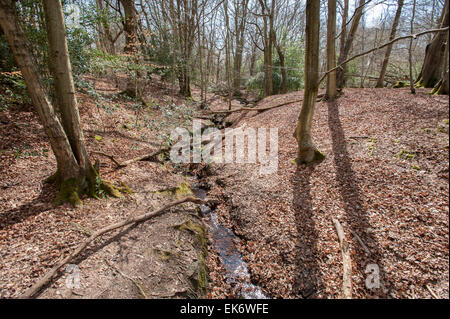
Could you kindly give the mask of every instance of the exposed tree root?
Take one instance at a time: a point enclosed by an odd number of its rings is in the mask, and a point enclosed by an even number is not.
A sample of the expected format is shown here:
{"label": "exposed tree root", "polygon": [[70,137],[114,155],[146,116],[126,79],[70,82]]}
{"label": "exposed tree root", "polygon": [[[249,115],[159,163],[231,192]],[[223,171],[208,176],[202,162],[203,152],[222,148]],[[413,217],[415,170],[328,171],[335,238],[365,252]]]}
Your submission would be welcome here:
{"label": "exposed tree root", "polygon": [[53,204],[55,207],[67,202],[69,202],[74,208],[83,204],[80,198],[81,195],[87,195],[90,197],[97,198],[109,196],[114,197],[121,197],[126,193],[132,194],[132,191],[125,183],[121,182],[121,186],[116,186],[111,182],[101,179],[99,172],[92,166],[86,173],[77,178],[69,178],[65,180],[62,180],[58,171],[45,180],[46,183],[54,183],[58,189],[58,193],[54,199]]}
{"label": "exposed tree root", "polygon": [[176,201],[170,203],[155,211],[143,214],[102,228],[96,231],[82,243],[70,254],[59,262],[39,280],[23,294],[19,297],[22,299],[32,298],[46,285],[51,281],[63,266],[70,262],[84,250],[93,240],[102,235],[113,230],[129,225],[144,222],[152,218],[160,215],[168,209],[175,206],[188,202],[199,204],[203,204],[208,201],[195,197],[186,197],[186,198]]}
{"label": "exposed tree root", "polygon": [[306,164],[319,163],[325,159],[327,157],[322,152],[317,149],[313,148],[309,148],[300,150],[299,149],[296,160],[297,165]]}

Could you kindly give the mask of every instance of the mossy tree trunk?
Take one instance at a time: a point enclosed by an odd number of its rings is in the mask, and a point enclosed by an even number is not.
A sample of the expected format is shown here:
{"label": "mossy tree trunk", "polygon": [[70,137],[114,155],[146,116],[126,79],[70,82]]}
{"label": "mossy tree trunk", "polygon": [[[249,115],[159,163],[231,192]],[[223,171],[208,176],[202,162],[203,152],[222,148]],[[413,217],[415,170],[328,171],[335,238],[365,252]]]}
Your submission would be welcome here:
{"label": "mossy tree trunk", "polygon": [[316,0],[307,0],[306,7],[306,37],[305,60],[305,83],[304,96],[302,108],[298,119],[298,123],[294,135],[298,143],[297,160],[297,164],[309,163],[323,159],[323,155],[318,151],[313,142],[311,132],[312,123],[318,90],[319,70],[319,37],[318,37],[320,25],[320,2]]}
{"label": "mossy tree trunk", "polygon": [[[446,43],[448,31],[436,33],[431,43],[427,44],[424,62],[420,73],[416,81],[416,87],[434,88],[441,78],[446,58],[445,53]],[[446,0],[443,9],[440,28],[444,28],[449,26],[449,0]]]}
{"label": "mossy tree trunk", "polygon": [[60,1],[44,0],[46,14],[51,61],[51,71],[55,81],[55,95],[60,107],[62,122],[60,122],[46,93],[36,61],[30,50],[31,46],[25,35],[20,22],[17,18],[15,0],[0,0],[0,26],[4,32],[23,77],[27,85],[27,91],[36,109],[45,132],[48,137],[57,162],[57,171],[49,180],[56,182],[59,187],[59,193],[55,200],[55,204],[60,204],[67,201],[76,206],[81,204],[80,194],[85,193],[95,197],[98,190],[103,188],[104,194],[119,195],[117,191],[111,184],[99,182],[98,173],[91,164],[85,148],[78,111],[67,49],[62,9]]}

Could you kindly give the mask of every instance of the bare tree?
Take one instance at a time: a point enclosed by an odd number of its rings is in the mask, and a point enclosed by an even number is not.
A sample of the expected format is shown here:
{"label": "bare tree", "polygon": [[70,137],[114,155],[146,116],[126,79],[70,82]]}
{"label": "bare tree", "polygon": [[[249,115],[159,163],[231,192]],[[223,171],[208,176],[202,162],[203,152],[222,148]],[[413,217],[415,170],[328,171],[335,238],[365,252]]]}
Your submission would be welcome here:
{"label": "bare tree", "polygon": [[307,0],[306,7],[306,41],[305,64],[305,83],[304,96],[302,108],[298,119],[298,123],[294,135],[298,144],[297,156],[296,160],[297,164],[308,163],[323,159],[322,153],[317,149],[312,140],[311,131],[312,123],[318,90],[319,56],[319,37],[318,37],[320,26],[320,2],[316,0]]}
{"label": "bare tree", "polygon": [[[384,87],[384,80],[386,73],[388,64],[392,49],[392,45],[391,45],[386,48],[386,50],[385,55],[383,61],[382,66],[378,80],[376,86],[378,88]],[[393,40],[395,38],[403,6],[404,6],[404,0],[398,0],[398,4],[395,16],[390,35],[389,40]],[[413,31],[410,32],[413,33]]]}
{"label": "bare tree", "polygon": [[[327,33],[327,66],[328,70],[333,69],[336,65],[336,51],[335,47],[336,27],[336,0],[328,0],[328,10]],[[325,98],[330,101],[333,101],[336,97],[337,93],[336,80],[336,71],[333,71],[328,74],[327,81],[326,94]]]}

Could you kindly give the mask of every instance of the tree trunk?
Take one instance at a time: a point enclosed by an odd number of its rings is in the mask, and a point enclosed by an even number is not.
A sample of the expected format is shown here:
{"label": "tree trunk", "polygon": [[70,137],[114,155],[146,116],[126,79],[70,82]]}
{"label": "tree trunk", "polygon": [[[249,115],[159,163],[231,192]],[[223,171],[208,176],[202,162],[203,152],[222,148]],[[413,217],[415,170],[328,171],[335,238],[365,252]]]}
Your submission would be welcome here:
{"label": "tree trunk", "polygon": [[61,113],[62,124],[69,140],[74,155],[81,169],[87,170],[91,167],[86,149],[84,143],[84,138],[80,123],[80,119],[73,80],[72,73],[65,32],[64,18],[60,1],[45,0],[43,1],[49,47],[49,60],[50,58],[49,68],[53,76],[54,82],[56,100]]}
{"label": "tree trunk", "polygon": [[30,50],[31,46],[27,40],[21,25],[16,16],[15,0],[0,0],[0,25],[6,37],[15,58],[17,64],[27,85],[27,91],[36,109],[47,136],[49,137],[51,146],[56,158],[58,170],[63,178],[70,178],[78,176],[78,166],[77,161],[72,151],[69,141],[59,120],[55,113],[54,109],[47,96],[37,66],[38,65]]}
{"label": "tree trunk", "polygon": [[[365,4],[365,0],[359,0],[359,4],[355,11],[352,22],[351,27],[346,39],[344,46],[341,51],[338,62],[338,66],[341,63],[346,60],[350,52],[353,42],[354,38],[360,22]],[[337,70],[337,84],[338,88],[343,88],[345,85],[345,72],[346,66]]]}
{"label": "tree trunk", "polygon": [[444,56],[445,56],[444,65],[442,72],[442,75],[440,80],[433,89],[432,94],[449,94],[449,39],[449,31],[447,31],[447,43]]}
{"label": "tree trunk", "polygon": [[298,143],[297,160],[297,164],[308,163],[321,160],[324,156],[318,151],[313,142],[311,134],[311,129],[318,89],[319,59],[319,39],[318,35],[320,30],[320,2],[316,0],[307,0],[306,7],[306,36],[305,59],[305,84],[303,105],[298,119],[298,123],[294,135]]}
{"label": "tree trunk", "polygon": [[[440,80],[445,62],[445,49],[447,36],[447,32],[440,32],[435,35],[431,43],[427,44],[424,62],[420,73],[416,82],[416,87],[433,88]],[[449,0],[446,0],[443,9],[442,18],[440,28],[444,28],[449,26]]]}
{"label": "tree trunk", "polygon": [[233,67],[233,87],[234,95],[238,96],[240,95],[241,77],[241,71],[243,54],[244,40],[246,22],[247,10],[249,0],[243,0],[235,9],[235,16],[234,18],[236,31],[235,32],[235,51]]}
{"label": "tree trunk", "polygon": [[57,117],[46,93],[36,61],[30,50],[31,46],[26,37],[16,15],[15,0],[0,0],[0,25],[4,32],[27,86],[28,93],[36,109],[45,132],[48,137],[57,162],[57,172],[48,180],[56,182],[60,192],[55,199],[54,204],[58,205],[68,201],[74,206],[81,205],[79,195],[84,193],[95,197],[99,186],[106,192],[118,197],[121,193],[108,183],[97,183],[98,172],[91,165],[85,148],[75,96],[69,58],[68,56],[62,8],[59,1],[44,0],[45,13],[47,22],[52,74],[55,80],[55,94],[61,110],[62,124]]}
{"label": "tree trunk", "polygon": [[[389,60],[393,45],[389,45],[386,50],[380,73],[380,75],[377,81],[376,88],[380,88],[384,87],[384,78],[386,73]],[[389,39],[390,41],[394,39],[396,35],[396,33],[400,18],[402,10],[404,4],[404,0],[398,0],[398,5],[391,32]]]}
{"label": "tree trunk", "polygon": [[[125,42],[124,53],[130,57],[130,63],[138,63],[139,60],[138,55],[137,21],[136,11],[134,3],[134,0],[120,0],[124,9],[125,15],[124,20]],[[136,97],[138,92],[138,86],[139,72],[136,71],[134,75],[133,75],[128,79],[127,86],[124,93],[131,97]]]}
{"label": "tree trunk", "polygon": [[[330,70],[336,67],[336,51],[335,47],[336,27],[336,0],[328,0],[328,12],[327,35],[327,69]],[[328,74],[327,80],[327,84],[325,98],[326,100],[331,101],[335,100],[337,94],[336,79],[336,70]]]}
{"label": "tree trunk", "polygon": [[281,88],[281,94],[283,94],[287,93],[287,72],[285,64],[285,56],[283,51],[281,45],[277,44],[276,47],[277,52],[280,62],[281,75],[282,79]]}

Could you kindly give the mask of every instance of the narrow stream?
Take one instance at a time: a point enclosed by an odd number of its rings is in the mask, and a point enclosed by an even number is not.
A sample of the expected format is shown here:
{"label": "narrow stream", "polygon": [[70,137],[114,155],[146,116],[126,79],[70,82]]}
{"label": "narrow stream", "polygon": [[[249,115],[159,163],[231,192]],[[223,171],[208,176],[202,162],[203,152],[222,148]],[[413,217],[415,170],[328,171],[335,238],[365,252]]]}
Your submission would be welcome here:
{"label": "narrow stream", "polygon": [[[221,262],[226,270],[227,283],[234,287],[234,291],[237,296],[241,296],[246,299],[267,299],[268,297],[263,294],[260,288],[254,285],[250,281],[250,274],[241,254],[235,246],[234,241],[238,238],[231,230],[221,225],[218,221],[218,216],[212,209],[203,203],[201,206],[201,211],[206,220],[207,227],[212,240],[213,247],[220,257]],[[206,191],[194,185],[193,191],[195,195],[202,199],[206,199]]]}

